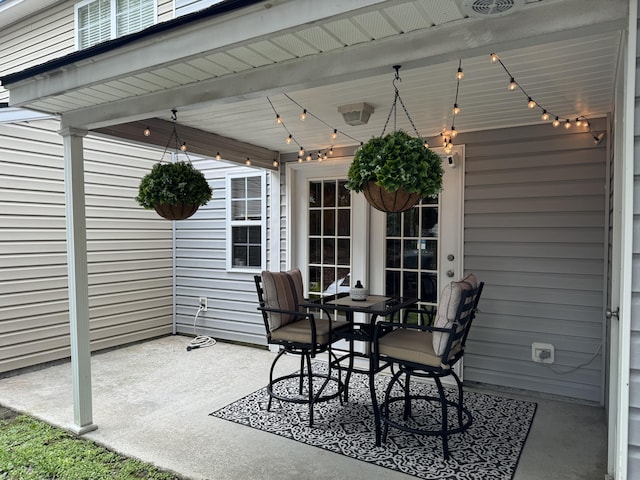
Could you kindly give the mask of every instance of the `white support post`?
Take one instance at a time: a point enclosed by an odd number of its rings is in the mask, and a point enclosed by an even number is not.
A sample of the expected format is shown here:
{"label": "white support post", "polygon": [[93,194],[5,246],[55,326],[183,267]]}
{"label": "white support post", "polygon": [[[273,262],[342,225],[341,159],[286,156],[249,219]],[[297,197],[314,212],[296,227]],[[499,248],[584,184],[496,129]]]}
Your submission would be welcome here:
{"label": "white support post", "polygon": [[63,136],[66,227],[68,274],[68,285],[71,349],[72,382],[74,409],[74,424],[70,430],[79,435],[97,429],[97,425],[93,424],[92,415],[91,369],[87,254],[84,174],[83,141],[86,131],[72,128],[65,128],[58,133]]}

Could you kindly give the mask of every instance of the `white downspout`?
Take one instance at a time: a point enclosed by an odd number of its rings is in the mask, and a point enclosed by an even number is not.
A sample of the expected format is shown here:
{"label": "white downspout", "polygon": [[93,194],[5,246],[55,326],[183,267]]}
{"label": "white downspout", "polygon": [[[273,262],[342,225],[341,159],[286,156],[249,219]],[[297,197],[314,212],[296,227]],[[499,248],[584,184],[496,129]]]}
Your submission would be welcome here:
{"label": "white downspout", "polygon": [[74,412],[74,424],[70,430],[79,435],[97,429],[92,419],[91,365],[87,251],[84,176],[83,139],[87,131],[66,127],[59,132],[63,138],[66,229],[68,273],[68,284],[72,381]]}

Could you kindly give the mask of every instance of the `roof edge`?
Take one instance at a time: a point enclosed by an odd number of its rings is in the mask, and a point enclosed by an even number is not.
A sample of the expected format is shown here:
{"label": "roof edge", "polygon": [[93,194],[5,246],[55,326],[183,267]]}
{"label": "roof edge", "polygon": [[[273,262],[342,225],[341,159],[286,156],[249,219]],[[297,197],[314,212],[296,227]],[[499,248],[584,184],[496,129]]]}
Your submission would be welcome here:
{"label": "roof edge", "polygon": [[227,13],[261,3],[266,0],[225,0],[220,3],[211,6],[167,21],[161,22],[134,33],[100,43],[88,48],[74,52],[58,58],[0,77],[0,83],[5,86],[27,79],[34,76],[41,75],[53,70],[108,52],[137,41],[196,21]]}

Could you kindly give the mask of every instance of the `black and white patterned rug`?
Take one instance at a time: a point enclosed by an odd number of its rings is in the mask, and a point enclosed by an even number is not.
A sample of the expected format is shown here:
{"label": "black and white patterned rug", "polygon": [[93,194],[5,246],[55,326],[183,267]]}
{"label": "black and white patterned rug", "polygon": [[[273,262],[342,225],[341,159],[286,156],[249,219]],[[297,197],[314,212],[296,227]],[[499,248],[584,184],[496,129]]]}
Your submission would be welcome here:
{"label": "black and white patterned rug", "polygon": [[[465,405],[473,416],[473,423],[465,433],[451,435],[449,440],[450,458],[448,462],[443,459],[441,438],[420,436],[390,428],[386,442],[379,447],[375,447],[375,428],[367,377],[355,373],[350,381],[349,402],[342,404],[337,398],[314,406],[314,427],[308,427],[308,406],[273,400],[270,413],[267,409],[268,395],[264,387],[214,412],[210,415],[288,438],[363,461],[425,479],[450,480],[512,480],[536,410],[536,403],[465,391]],[[440,422],[436,417],[439,409],[428,406],[422,408],[417,405],[413,407],[412,416],[425,422]],[[387,375],[376,375],[376,388],[380,399],[389,380]],[[432,394],[437,395],[435,388],[427,384],[412,382],[412,389],[432,390]],[[296,380],[282,386],[295,395],[298,388]],[[450,425],[456,420],[452,416]]]}

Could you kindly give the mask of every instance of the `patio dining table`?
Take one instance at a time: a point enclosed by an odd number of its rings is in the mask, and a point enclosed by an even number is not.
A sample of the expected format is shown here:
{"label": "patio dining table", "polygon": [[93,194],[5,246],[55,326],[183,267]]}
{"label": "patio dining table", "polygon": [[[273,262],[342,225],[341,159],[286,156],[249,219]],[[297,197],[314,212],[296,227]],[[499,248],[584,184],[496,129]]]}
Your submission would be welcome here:
{"label": "patio dining table", "polygon": [[[343,312],[351,325],[350,329],[338,332],[338,336],[348,341],[349,345],[348,351],[337,359],[338,367],[342,368],[341,363],[347,360],[344,394],[344,400],[348,402],[349,382],[352,373],[362,373],[368,376],[370,389],[371,401],[375,412],[378,407],[374,378],[375,374],[387,367],[387,362],[376,367],[370,354],[375,324],[378,318],[391,317],[391,322],[402,309],[413,307],[418,303],[418,298],[374,295],[370,295],[364,300],[355,300],[345,293],[307,301],[299,305],[306,308],[314,308],[329,311]],[[369,360],[368,367],[356,367],[353,362],[357,358],[365,358]],[[354,348],[354,341],[361,341],[365,343],[364,352],[357,352]],[[356,320],[356,313],[366,314],[364,321]],[[379,425],[379,419],[376,414],[376,432],[380,432]],[[376,444],[379,444],[378,433],[376,433]]]}

